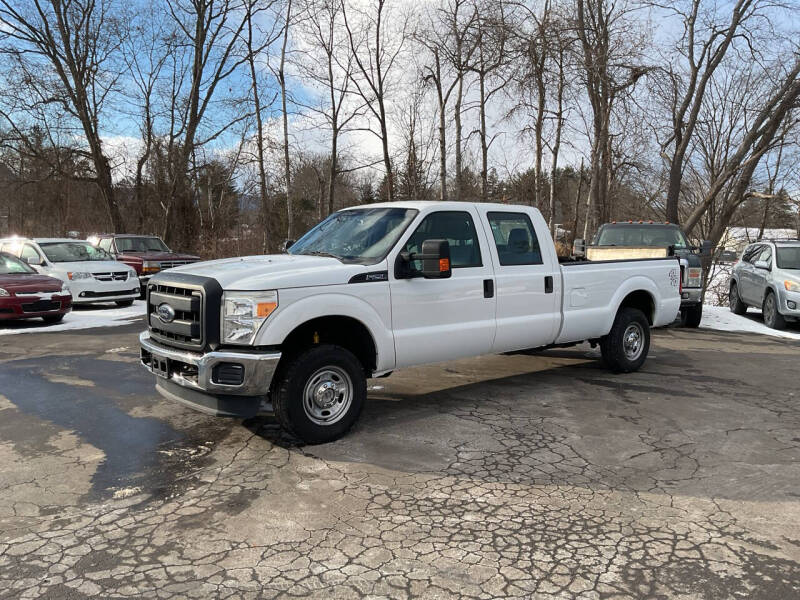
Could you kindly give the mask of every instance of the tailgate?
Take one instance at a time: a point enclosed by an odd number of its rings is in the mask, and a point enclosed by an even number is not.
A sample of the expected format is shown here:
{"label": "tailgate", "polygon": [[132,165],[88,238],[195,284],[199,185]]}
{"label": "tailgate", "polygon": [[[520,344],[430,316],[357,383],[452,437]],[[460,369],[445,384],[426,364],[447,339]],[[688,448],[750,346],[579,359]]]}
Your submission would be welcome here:
{"label": "tailgate", "polygon": [[669,247],[641,247],[619,246],[595,246],[587,248],[586,259],[590,261],[623,260],[639,259],[664,258],[669,256]]}

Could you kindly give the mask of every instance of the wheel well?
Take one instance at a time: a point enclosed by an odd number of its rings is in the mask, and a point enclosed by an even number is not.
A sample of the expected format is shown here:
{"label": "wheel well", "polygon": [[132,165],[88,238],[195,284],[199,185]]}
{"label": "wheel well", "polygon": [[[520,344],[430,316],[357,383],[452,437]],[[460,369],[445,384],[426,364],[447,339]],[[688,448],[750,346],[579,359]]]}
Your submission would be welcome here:
{"label": "wheel well", "polygon": [[643,290],[639,290],[630,293],[625,297],[621,303],[619,308],[629,307],[641,310],[647,318],[651,326],[654,319],[655,304],[651,295],[647,292]]}
{"label": "wheel well", "polygon": [[283,353],[289,355],[296,354],[312,345],[324,343],[339,345],[345,348],[354,354],[362,364],[368,376],[376,370],[377,356],[376,346],[371,334],[364,324],[354,318],[345,316],[325,316],[308,321],[298,326],[289,334],[281,345]]}

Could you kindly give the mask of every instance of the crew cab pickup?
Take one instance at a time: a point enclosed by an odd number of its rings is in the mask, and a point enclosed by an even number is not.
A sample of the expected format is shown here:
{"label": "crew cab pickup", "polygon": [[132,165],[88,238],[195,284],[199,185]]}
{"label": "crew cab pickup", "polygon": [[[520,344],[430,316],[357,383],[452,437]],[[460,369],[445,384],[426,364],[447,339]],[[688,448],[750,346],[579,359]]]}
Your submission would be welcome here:
{"label": "crew cab pickup", "polygon": [[288,254],[227,259],[198,263],[154,275],[147,286],[148,330],[140,334],[141,363],[156,375],[156,388],[165,397],[214,415],[245,417],[273,411],[282,425],[309,444],[340,438],[355,422],[366,401],[366,378],[384,376],[400,368],[493,353],[509,353],[589,341],[599,343],[604,361],[615,372],[633,372],[643,364],[649,351],[650,328],[672,323],[680,309],[679,264],[675,257],[643,260],[569,263],[560,265],[544,219],[535,208],[513,205],[427,202],[401,202],[353,207],[332,214],[288,248]]}

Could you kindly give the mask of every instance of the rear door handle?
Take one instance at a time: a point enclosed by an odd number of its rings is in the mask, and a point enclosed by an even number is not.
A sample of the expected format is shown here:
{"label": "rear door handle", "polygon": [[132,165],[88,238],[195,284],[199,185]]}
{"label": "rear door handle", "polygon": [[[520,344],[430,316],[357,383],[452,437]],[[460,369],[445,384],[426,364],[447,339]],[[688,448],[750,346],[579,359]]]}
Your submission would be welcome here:
{"label": "rear door handle", "polygon": [[548,293],[553,293],[554,289],[553,282],[553,277],[551,276],[545,276],[545,293],[550,294]]}
{"label": "rear door handle", "polygon": [[494,283],[492,279],[485,279],[483,282],[484,298],[494,298]]}

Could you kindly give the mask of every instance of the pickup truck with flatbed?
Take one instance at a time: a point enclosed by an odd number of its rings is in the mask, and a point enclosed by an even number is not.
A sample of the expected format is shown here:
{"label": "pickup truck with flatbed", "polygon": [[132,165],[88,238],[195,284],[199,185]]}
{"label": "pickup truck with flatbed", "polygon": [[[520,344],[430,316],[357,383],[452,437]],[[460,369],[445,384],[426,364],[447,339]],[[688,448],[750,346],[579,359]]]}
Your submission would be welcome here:
{"label": "pickup truck with flatbed", "polygon": [[603,359],[614,372],[634,372],[646,361],[652,328],[672,323],[680,309],[679,264],[675,257],[625,261],[559,263],[547,226],[538,210],[525,206],[452,202],[399,202],[352,207],[332,214],[288,248],[287,254],[233,258],[197,263],[154,275],[147,285],[148,329],[140,335],[141,364],[156,375],[156,388],[161,395],[210,414],[243,418],[273,412],[283,426],[307,443],[329,442],[345,434],[358,418],[366,399],[367,378],[385,376],[400,368],[482,355],[522,352],[589,341],[600,346]]}

